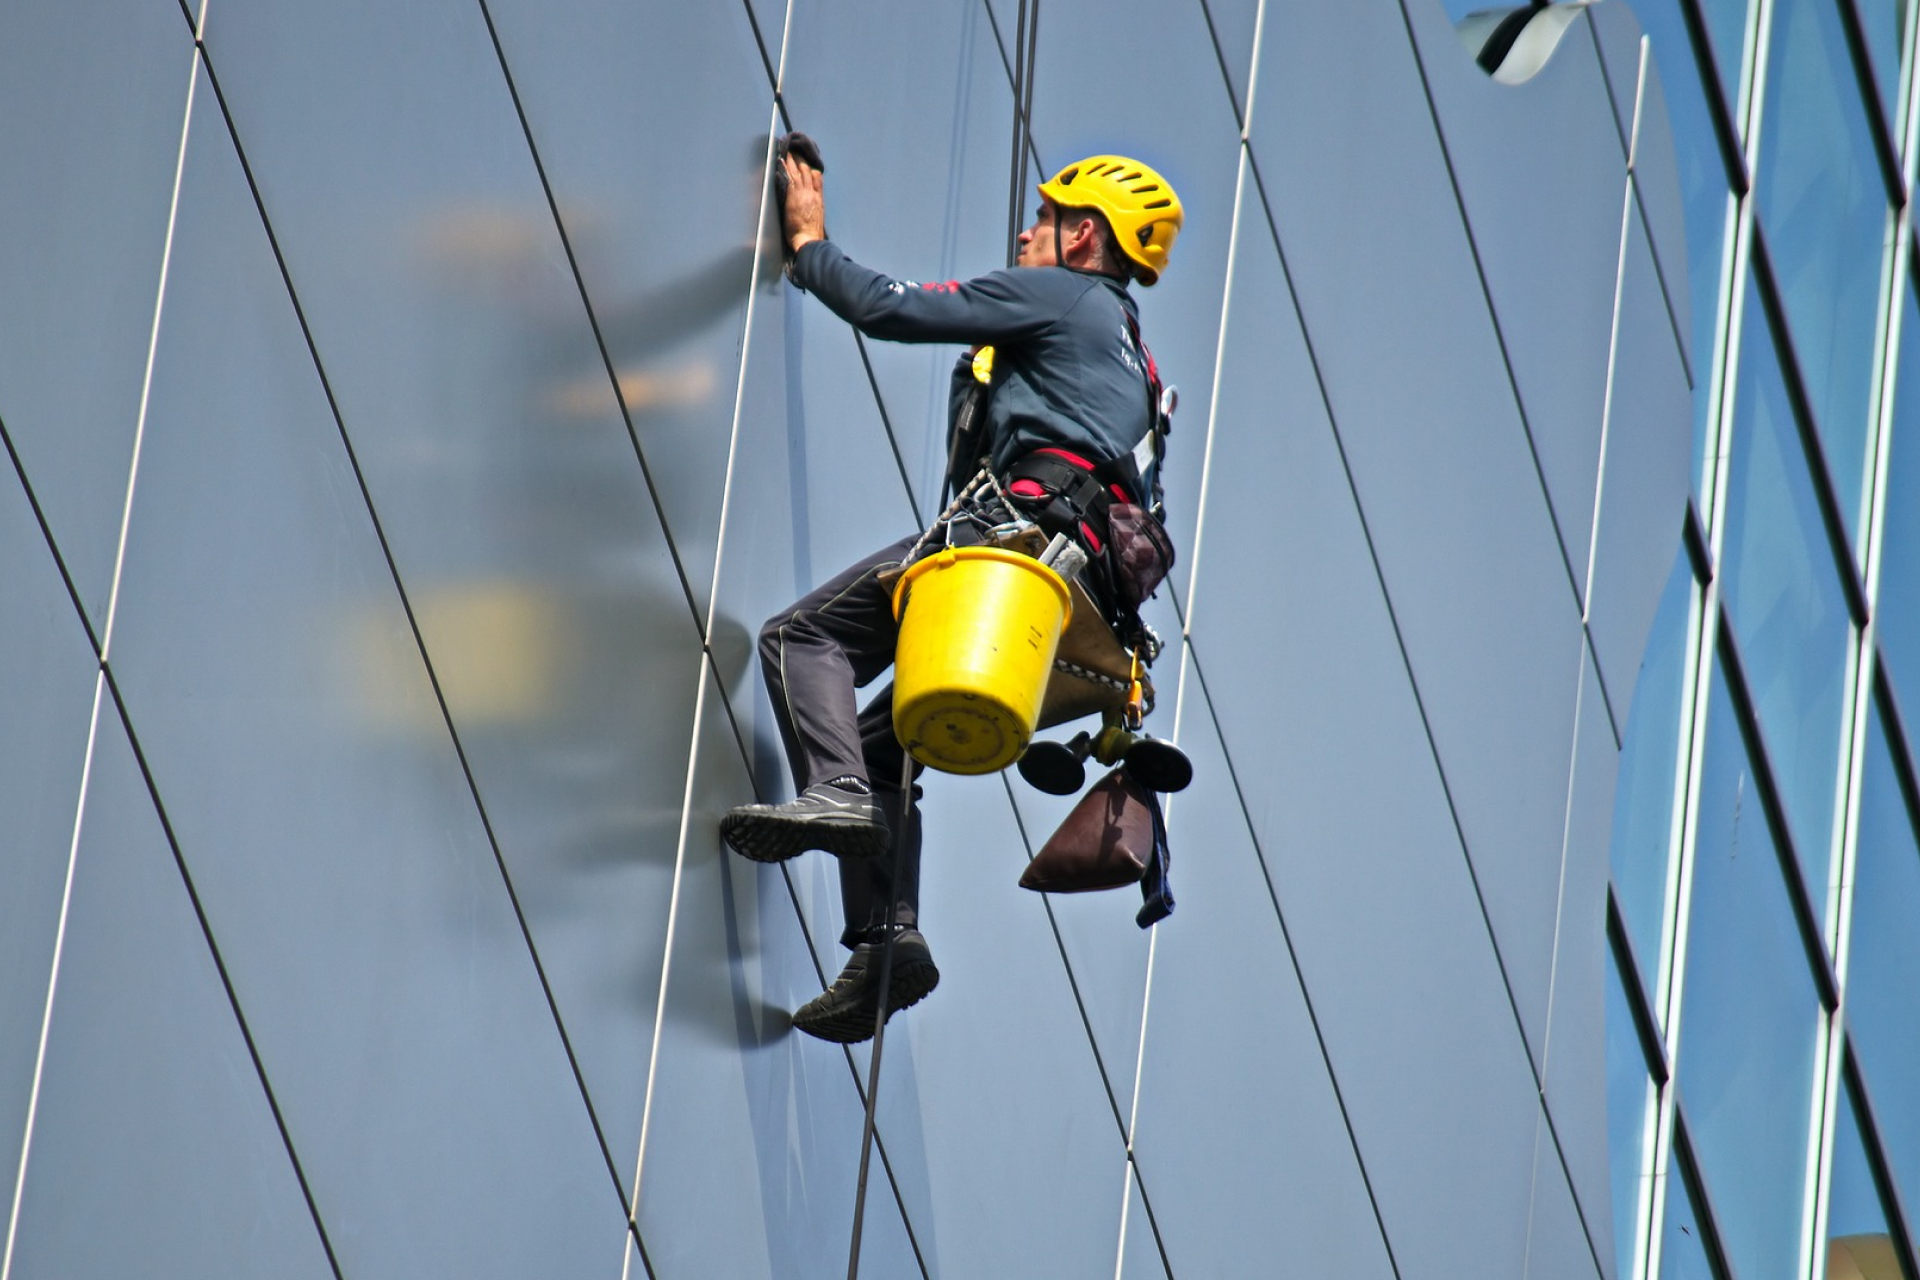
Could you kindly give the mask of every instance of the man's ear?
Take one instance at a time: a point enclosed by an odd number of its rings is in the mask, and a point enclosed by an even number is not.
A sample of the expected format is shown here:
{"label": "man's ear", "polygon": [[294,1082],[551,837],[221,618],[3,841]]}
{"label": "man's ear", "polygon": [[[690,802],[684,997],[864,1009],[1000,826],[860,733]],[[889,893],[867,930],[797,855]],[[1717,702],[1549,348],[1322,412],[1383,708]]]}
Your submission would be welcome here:
{"label": "man's ear", "polygon": [[1078,254],[1091,249],[1097,241],[1097,232],[1094,222],[1091,218],[1082,218],[1076,221],[1067,221],[1063,219],[1063,229],[1066,234],[1066,242],[1059,247],[1063,261],[1068,251]]}

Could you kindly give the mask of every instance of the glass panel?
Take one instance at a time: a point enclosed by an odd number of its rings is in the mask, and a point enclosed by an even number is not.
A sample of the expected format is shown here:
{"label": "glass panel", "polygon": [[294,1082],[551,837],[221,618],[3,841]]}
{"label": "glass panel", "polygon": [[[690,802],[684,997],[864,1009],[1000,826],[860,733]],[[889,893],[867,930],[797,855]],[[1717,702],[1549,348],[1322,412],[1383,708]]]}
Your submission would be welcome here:
{"label": "glass panel", "polygon": [[1721,1272],[1714,1264],[1707,1250],[1700,1214],[1695,1209],[1692,1193],[1676,1160],[1670,1160],[1667,1181],[1667,1196],[1663,1223],[1659,1272],[1660,1280],[1721,1280]]}
{"label": "glass panel", "polygon": [[1913,923],[1920,918],[1920,845],[1899,784],[1884,722],[1876,708],[1868,732],[1853,895],[1853,916],[1846,982],[1847,1017],[1852,1047],[1873,1102],[1889,1164],[1909,1203],[1920,1204],[1920,1090],[1920,1024],[1914,1017],[1914,993],[1920,990],[1920,934]]}
{"label": "glass panel", "polygon": [[0,45],[0,318],[0,411],[94,627],[104,623],[127,484],[193,58],[190,32],[174,4],[96,0],[92,3],[7,5]]}
{"label": "glass panel", "polygon": [[1858,534],[1866,470],[1866,433],[1882,260],[1891,226],[1885,191],[1844,34],[1833,0],[1781,0],[1771,46],[1766,115],[1756,173],[1758,208],[1814,416],[1849,533]]}
{"label": "glass panel", "polygon": [[1864,31],[1882,107],[1888,119],[1893,122],[1891,133],[1897,142],[1904,134],[1904,117],[1898,110],[1898,100],[1907,26],[1911,11],[1911,0],[1853,0]]}
{"label": "glass panel", "polygon": [[[1671,282],[1684,270],[1692,315],[1689,347],[1694,395],[1695,451],[1697,466],[1705,465],[1705,426],[1711,405],[1712,381],[1709,371],[1720,308],[1722,262],[1730,197],[1725,165],[1687,27],[1678,0],[1645,0],[1633,7],[1649,39],[1668,109],[1685,215],[1685,263],[1676,262],[1671,247],[1661,246],[1662,270]],[[1695,469],[1696,490],[1702,490],[1704,477]]]}
{"label": "glass panel", "polygon": [[1700,0],[1712,48],[1713,60],[1717,67],[1726,99],[1735,112],[1735,120],[1739,120],[1740,87],[1747,43],[1748,16],[1751,8],[1751,0]]}
{"label": "glass panel", "polygon": [[1891,433],[1875,616],[1884,660],[1896,686],[1911,704],[1920,698],[1920,307],[1910,286],[1903,290],[1900,350]]}
{"label": "glass panel", "polygon": [[1725,588],[1749,683],[1816,915],[1825,909],[1850,624],[1812,482],[1757,291],[1749,284],[1743,336],[1723,572]]}
{"label": "glass panel", "polygon": [[1612,834],[1612,870],[1616,894],[1639,964],[1649,969],[1644,976],[1651,984],[1660,956],[1679,751],[1679,727],[1689,649],[1694,579],[1688,551],[1681,547],[1652,625],[1622,744]]}
{"label": "glass panel", "polygon": [[[96,745],[29,1154],[6,1260],[12,1276],[141,1276],[145,1280],[195,1280],[217,1276],[271,1276],[292,1280],[336,1278],[289,1154],[290,1136],[278,1129],[228,996],[126,735],[108,705]],[[87,1209],[107,1186],[114,1187],[110,1229]],[[375,1142],[383,1159],[398,1135],[384,1132]],[[44,958],[31,983],[45,996]],[[30,1053],[40,1036],[37,1022],[26,1038]],[[326,1230],[341,1232],[340,1217],[330,1215]]]}
{"label": "glass panel", "polygon": [[1831,1280],[1910,1280],[1890,1238],[1887,1210],[1867,1157],[1862,1121],[1848,1088],[1841,1089],[1835,1131],[1823,1276]]}
{"label": "glass panel", "polygon": [[1742,1280],[1788,1280],[1797,1275],[1808,1110],[1815,1056],[1818,1001],[1774,841],[1724,676],[1716,667],[1702,780],[1678,1057],[1678,1077],[1702,1173],[1713,1198],[1728,1258]]}
{"label": "glass panel", "polygon": [[1646,1123],[1652,1084],[1631,1011],[1628,995],[1609,947],[1606,968],[1606,1046],[1608,1147],[1617,1277],[1631,1276],[1642,1181],[1646,1176]]}

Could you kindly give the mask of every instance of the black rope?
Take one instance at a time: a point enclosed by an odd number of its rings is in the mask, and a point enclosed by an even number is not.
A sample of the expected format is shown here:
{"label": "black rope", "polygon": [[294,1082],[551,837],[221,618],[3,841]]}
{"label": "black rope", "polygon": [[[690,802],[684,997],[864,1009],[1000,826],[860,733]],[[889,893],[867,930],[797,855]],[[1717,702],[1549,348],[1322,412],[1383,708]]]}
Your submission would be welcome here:
{"label": "black rope", "polygon": [[1021,225],[1026,220],[1024,215],[1028,173],[1028,161],[1033,151],[1031,121],[1034,99],[1034,80],[1037,61],[1037,46],[1040,0],[1031,0],[1029,30],[1027,34],[1024,85],[1019,97],[1020,108],[1016,116],[1024,123],[1023,144],[1019,150],[1019,161],[1015,177],[1014,197],[1016,202],[1016,238]]}
{"label": "black rope", "polygon": [[1026,38],[1029,0],[1021,0],[1016,20],[1016,41],[1011,88],[1014,100],[1010,167],[1009,218],[1006,263],[1010,268],[1016,260],[1023,211],[1021,197],[1025,134],[1024,123],[1025,105],[1022,93],[1022,83],[1027,53]]}
{"label": "black rope", "polygon": [[891,970],[895,943],[900,876],[900,849],[907,836],[912,806],[913,758],[904,752],[900,794],[900,821],[894,832],[887,916],[878,980],[878,1000],[867,1087],[866,1105],[849,1254],[848,1280],[857,1280],[871,1158],[875,1137],[878,1087],[883,1053],[884,1029],[889,1016]]}

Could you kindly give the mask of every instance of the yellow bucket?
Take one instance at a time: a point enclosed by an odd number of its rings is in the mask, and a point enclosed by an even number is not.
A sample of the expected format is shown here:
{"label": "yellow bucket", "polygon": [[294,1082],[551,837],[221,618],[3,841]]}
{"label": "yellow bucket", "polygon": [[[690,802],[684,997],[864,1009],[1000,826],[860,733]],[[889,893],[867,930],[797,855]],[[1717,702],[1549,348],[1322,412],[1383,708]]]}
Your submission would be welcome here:
{"label": "yellow bucket", "polygon": [[1032,557],[989,547],[948,548],[909,567],[895,587],[893,607],[900,624],[894,675],[893,720],[896,736],[916,760],[944,772],[973,775],[1001,770],[1018,758],[1033,735],[1058,644],[1072,607],[1068,586],[1058,574]]}

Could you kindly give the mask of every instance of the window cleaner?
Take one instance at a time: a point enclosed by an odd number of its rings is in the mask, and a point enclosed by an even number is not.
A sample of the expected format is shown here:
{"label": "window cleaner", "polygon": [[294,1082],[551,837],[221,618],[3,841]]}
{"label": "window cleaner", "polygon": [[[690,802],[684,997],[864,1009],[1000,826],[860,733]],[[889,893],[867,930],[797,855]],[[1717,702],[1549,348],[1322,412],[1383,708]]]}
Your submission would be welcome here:
{"label": "window cleaner", "polygon": [[[797,792],[790,802],[740,805],[721,821],[722,838],[743,857],[772,863],[820,849],[838,857],[849,962],[827,991],[794,1013],[794,1026],[826,1040],[867,1040],[893,1011],[916,1004],[940,978],[919,925],[919,769],[895,732],[893,682],[861,709],[855,694],[894,664],[901,629],[893,611],[896,579],[926,557],[1036,537],[1030,557],[1059,535],[1086,556],[1074,587],[1090,603],[1062,638],[1070,657],[1076,630],[1094,627],[1107,647],[1130,656],[1049,680],[1040,724],[1064,722],[1053,687],[1091,689],[1098,698],[1075,716],[1135,697],[1140,711],[1150,704],[1150,685],[1140,670],[1155,647],[1138,609],[1171,565],[1172,549],[1159,522],[1159,474],[1170,407],[1141,334],[1131,282],[1152,286],[1164,270],[1185,214],[1171,186],[1150,167],[1120,155],[1094,156],[1061,170],[1042,186],[1035,222],[1019,235],[1015,266],[968,280],[921,283],[886,276],[856,263],[826,238],[821,152],[798,133],[775,148],[789,278],[863,333],[884,340],[965,345],[953,377],[949,490],[956,497],[934,529],[900,538],[833,576],[767,622],[758,639],[763,672]],[[904,190],[921,179],[911,166],[893,179]]]}

